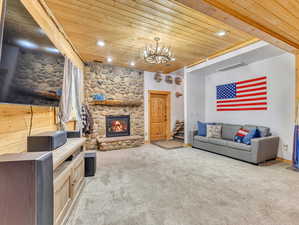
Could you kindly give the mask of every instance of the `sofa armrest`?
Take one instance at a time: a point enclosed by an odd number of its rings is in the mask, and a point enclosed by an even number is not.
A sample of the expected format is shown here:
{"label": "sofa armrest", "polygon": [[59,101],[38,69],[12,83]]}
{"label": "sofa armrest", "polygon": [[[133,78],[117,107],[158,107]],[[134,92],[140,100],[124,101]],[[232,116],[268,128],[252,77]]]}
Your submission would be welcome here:
{"label": "sofa armrest", "polygon": [[277,157],[279,142],[279,137],[275,136],[268,136],[270,137],[255,138],[251,140],[252,150],[255,154],[254,155],[257,164],[258,163],[263,162],[267,160],[274,159]]}

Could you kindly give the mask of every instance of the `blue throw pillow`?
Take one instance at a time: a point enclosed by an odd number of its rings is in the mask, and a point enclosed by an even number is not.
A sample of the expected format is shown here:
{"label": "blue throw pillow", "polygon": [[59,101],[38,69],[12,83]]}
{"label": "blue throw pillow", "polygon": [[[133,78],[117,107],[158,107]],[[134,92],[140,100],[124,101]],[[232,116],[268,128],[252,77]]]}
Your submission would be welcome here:
{"label": "blue throw pillow", "polygon": [[256,129],[254,129],[250,130],[250,132],[243,138],[242,142],[247,145],[251,145],[251,140],[252,138],[256,138],[260,136],[259,133],[260,132]]}
{"label": "blue throw pillow", "polygon": [[207,125],[215,125],[215,123],[206,123],[198,121],[197,123],[198,129],[198,134],[199,136],[203,136],[206,137],[207,135]]}
{"label": "blue throw pillow", "polygon": [[201,136],[206,136],[207,130],[207,124],[199,121],[197,122],[198,130],[198,135]]}

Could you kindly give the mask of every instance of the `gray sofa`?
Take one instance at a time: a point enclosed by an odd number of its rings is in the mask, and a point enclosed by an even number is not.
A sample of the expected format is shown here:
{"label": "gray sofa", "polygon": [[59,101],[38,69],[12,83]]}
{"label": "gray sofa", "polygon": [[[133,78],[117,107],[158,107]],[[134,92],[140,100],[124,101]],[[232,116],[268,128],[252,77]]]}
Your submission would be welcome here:
{"label": "gray sofa", "polygon": [[[194,132],[193,137],[193,147],[227,156],[245,161],[256,164],[270,160],[275,159],[277,156],[279,141],[279,137],[271,136],[270,129],[266,127],[250,125],[244,125],[222,124],[222,138],[210,138],[197,135],[197,131]],[[241,143],[234,142],[234,137],[237,132],[241,128],[249,130],[253,128],[257,128],[260,131],[261,137],[252,139],[251,144],[252,145],[248,145]]]}

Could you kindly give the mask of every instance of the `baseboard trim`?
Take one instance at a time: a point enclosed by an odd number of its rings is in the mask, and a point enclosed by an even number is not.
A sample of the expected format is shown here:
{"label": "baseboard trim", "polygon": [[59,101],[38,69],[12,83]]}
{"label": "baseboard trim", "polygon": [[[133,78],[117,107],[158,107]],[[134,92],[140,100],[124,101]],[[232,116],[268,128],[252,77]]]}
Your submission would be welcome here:
{"label": "baseboard trim", "polygon": [[276,160],[290,164],[292,164],[292,161],[291,160],[287,160],[283,158],[279,157],[277,157]]}

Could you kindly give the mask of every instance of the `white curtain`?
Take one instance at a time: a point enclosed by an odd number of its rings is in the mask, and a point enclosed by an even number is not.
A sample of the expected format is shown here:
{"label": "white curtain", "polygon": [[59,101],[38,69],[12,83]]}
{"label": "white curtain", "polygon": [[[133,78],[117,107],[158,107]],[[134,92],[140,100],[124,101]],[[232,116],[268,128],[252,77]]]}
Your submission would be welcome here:
{"label": "white curtain", "polygon": [[60,101],[60,108],[59,112],[61,124],[63,130],[66,130],[66,123],[71,120],[72,111],[74,111],[76,116],[77,125],[77,129],[81,131],[81,98],[82,82],[81,82],[83,75],[82,71],[77,67],[66,57],[65,56],[64,72],[62,92],[61,100]]}
{"label": "white curtain", "polygon": [[82,101],[81,97],[82,87],[83,71],[76,67],[74,67],[73,80],[73,95],[76,96],[72,99],[75,100],[72,102],[74,111],[76,116],[76,121],[77,121],[76,125],[76,129],[81,131],[82,125],[81,110],[82,104],[81,106]]}

